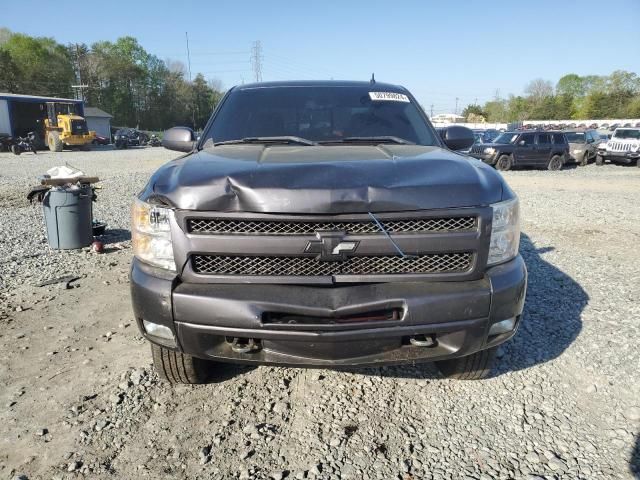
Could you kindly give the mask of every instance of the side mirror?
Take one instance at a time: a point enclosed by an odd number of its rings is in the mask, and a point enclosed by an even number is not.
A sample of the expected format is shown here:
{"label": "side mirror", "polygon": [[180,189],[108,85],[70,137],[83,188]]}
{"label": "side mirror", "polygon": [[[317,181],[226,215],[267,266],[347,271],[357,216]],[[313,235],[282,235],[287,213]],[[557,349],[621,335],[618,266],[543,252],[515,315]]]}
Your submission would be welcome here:
{"label": "side mirror", "polygon": [[162,144],[166,149],[184,152],[189,152],[193,150],[196,142],[193,130],[187,127],[174,127],[165,131],[163,137]]}
{"label": "side mirror", "polygon": [[519,146],[525,146],[526,143],[525,140],[520,140],[518,143]]}
{"label": "side mirror", "polygon": [[439,132],[441,137],[447,147],[452,150],[462,150],[470,147],[475,143],[475,138],[472,130],[468,128],[454,125],[443,129]]}

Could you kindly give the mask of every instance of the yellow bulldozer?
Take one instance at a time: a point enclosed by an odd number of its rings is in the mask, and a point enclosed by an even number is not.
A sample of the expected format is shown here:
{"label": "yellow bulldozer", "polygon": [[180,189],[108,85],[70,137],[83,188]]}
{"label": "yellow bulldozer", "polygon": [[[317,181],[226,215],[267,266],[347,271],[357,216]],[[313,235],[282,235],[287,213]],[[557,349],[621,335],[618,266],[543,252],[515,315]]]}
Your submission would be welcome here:
{"label": "yellow bulldozer", "polygon": [[62,102],[47,102],[47,116],[44,120],[44,137],[50,151],[61,152],[64,147],[87,149],[96,138],[96,131],[88,131],[86,120],[77,114],[75,104]]}

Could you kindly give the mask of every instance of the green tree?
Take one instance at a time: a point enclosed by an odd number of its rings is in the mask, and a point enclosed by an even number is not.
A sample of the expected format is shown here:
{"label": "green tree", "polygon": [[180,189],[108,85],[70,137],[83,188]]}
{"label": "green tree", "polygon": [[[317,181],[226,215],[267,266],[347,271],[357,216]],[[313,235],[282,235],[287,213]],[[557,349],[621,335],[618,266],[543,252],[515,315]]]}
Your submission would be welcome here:
{"label": "green tree", "polygon": [[476,118],[478,117],[482,117],[486,119],[487,115],[480,105],[474,104],[469,104],[463,110],[461,115],[466,118],[467,118],[472,114],[476,116]]}
{"label": "green tree", "polygon": [[[11,73],[4,72],[2,77],[12,77],[14,82],[11,91],[15,93],[36,94],[58,96],[68,96],[72,94],[71,86],[75,76],[72,64],[67,49],[50,38],[42,37],[38,38],[16,33],[7,34],[6,31],[2,34],[5,39],[0,47],[3,52],[3,65],[12,69]],[[10,61],[6,58],[10,56]]]}
{"label": "green tree", "polygon": [[556,93],[559,95],[567,95],[573,97],[583,97],[586,92],[585,88],[586,88],[584,79],[578,75],[574,74],[567,74],[559,79],[556,85]]}

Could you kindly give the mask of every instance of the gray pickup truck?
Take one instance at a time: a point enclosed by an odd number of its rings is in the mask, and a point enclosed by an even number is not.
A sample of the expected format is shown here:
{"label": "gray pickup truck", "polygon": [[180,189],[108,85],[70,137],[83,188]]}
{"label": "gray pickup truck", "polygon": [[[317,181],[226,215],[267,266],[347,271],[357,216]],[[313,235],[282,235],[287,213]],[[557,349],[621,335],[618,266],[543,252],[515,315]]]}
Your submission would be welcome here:
{"label": "gray pickup truck", "polygon": [[236,87],[225,95],[197,141],[189,128],[177,127],[164,132],[163,146],[188,153],[158,168],[136,200],[132,210],[133,259],[130,276],[133,307],[140,331],[151,343],[153,362],[159,374],[172,383],[199,383],[213,380],[222,362],[334,368],[434,361],[444,376],[463,379],[485,378],[490,370],[496,347],[515,335],[523,310],[528,273],[519,252],[519,201],[498,172],[486,164],[451,151],[469,147],[474,140],[471,130],[454,126],[437,133],[415,99],[405,88],[377,82],[264,82]]}

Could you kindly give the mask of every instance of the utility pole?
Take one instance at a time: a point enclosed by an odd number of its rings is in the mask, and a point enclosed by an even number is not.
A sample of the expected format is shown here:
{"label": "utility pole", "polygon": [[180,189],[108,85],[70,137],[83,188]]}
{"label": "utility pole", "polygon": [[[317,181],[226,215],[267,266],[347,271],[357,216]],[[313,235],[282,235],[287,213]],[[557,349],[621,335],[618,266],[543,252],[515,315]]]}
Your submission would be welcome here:
{"label": "utility pole", "polygon": [[455,98],[456,103],[455,110],[455,115],[457,115],[458,109],[459,96]]}
{"label": "utility pole", "polygon": [[254,42],[252,49],[251,62],[254,71],[255,77],[256,82],[262,82],[262,58],[263,60],[261,43],[259,40]]}
{"label": "utility pole", "polygon": [[433,118],[433,112],[434,104],[431,104],[430,107],[430,118]]}
{"label": "utility pole", "polygon": [[80,52],[79,46],[76,42],[75,46],[76,52],[76,63],[77,73],[78,85],[74,85],[70,86],[75,90],[74,96],[78,99],[84,101],[84,94],[83,89],[88,87],[88,85],[84,85],[82,81],[81,71]]}

